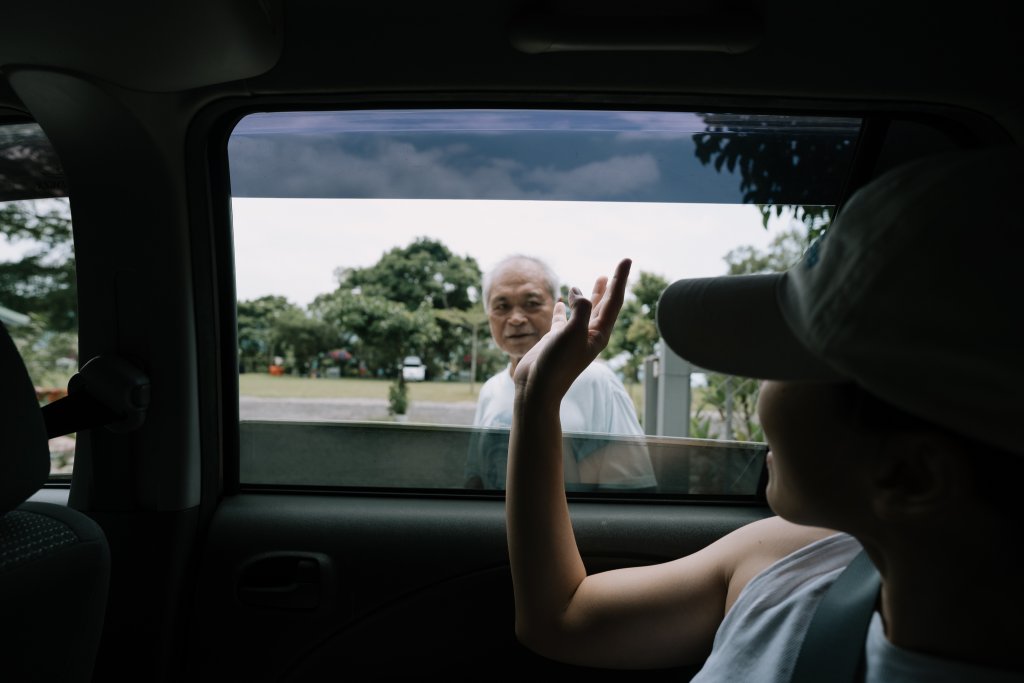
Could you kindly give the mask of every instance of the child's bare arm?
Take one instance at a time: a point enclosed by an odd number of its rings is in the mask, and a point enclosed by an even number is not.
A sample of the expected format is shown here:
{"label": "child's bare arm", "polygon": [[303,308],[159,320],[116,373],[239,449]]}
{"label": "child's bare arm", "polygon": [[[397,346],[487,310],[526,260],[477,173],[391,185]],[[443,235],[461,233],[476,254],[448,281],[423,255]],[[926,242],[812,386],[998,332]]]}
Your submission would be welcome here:
{"label": "child's bare arm", "polygon": [[709,652],[717,628],[742,585],[768,564],[801,546],[831,532],[798,527],[776,518],[748,525],[695,554],[663,564],[600,573],[588,577],[576,544],[564,491],[561,429],[558,406],[571,383],[606,345],[623,300],[630,262],[623,260],[610,281],[599,277],[590,301],[575,293],[570,299],[574,314],[567,321],[564,303],[556,304],[551,331],[524,356],[515,370],[516,398],[510,443],[506,498],[509,549],[515,593],[517,635],[524,644],[546,657],[582,665],[618,668],[662,667],[699,662]]}

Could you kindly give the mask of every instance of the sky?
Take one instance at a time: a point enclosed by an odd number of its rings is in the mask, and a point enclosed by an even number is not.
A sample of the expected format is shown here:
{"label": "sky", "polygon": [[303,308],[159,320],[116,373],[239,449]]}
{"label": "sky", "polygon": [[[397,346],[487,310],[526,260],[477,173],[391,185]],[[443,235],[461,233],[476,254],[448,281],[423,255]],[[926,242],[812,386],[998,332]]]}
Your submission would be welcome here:
{"label": "sky", "polygon": [[[680,112],[501,110],[458,109],[255,113],[240,121],[228,142],[238,298],[282,295],[300,306],[336,288],[335,269],[373,266],[385,252],[425,236],[439,240],[458,256],[473,256],[484,271],[506,255],[520,253],[546,259],[565,284],[589,292],[597,276],[610,273],[622,257],[633,258],[633,279],[643,270],[669,280],[724,274],[726,253],[738,246],[764,247],[789,221],[773,221],[765,230],[755,200],[778,204],[832,204],[860,122],[835,119],[709,115]],[[803,163],[801,151],[813,149],[820,163]],[[761,183],[765,172],[786,182]],[[747,163],[755,152],[760,166]]]}
{"label": "sky", "polygon": [[724,274],[726,253],[736,246],[753,245],[763,249],[774,235],[789,225],[787,220],[773,220],[766,231],[757,208],[749,205],[560,201],[234,198],[232,202],[237,295],[240,300],[281,294],[294,303],[305,306],[316,296],[336,289],[336,268],[373,266],[388,249],[406,246],[422,235],[442,241],[455,255],[475,257],[484,272],[507,254],[522,253],[545,259],[565,283],[589,292],[597,275],[610,274],[621,257],[633,259],[631,282],[644,270],[671,280]]}

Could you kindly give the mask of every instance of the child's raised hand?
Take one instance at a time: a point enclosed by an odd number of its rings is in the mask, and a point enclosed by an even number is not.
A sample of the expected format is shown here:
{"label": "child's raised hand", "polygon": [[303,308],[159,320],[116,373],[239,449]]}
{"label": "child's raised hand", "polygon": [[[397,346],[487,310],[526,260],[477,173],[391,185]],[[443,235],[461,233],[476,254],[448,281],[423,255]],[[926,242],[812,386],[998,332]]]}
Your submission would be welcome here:
{"label": "child's raised hand", "polygon": [[551,330],[518,362],[514,375],[517,388],[532,396],[539,392],[559,402],[573,382],[607,345],[615,322],[622,305],[631,264],[631,259],[623,259],[618,265],[611,279],[602,276],[597,279],[590,299],[584,298],[578,288],[573,287],[569,295],[569,307],[572,315],[567,319],[565,302],[559,301],[554,308]]}

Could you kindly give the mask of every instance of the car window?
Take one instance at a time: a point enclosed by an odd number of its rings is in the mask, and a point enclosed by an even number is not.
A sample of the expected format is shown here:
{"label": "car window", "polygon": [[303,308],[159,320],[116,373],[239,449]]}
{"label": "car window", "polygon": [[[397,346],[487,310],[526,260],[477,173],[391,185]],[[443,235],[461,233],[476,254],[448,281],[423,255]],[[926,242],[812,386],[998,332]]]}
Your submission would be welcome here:
{"label": "car window", "polygon": [[[578,397],[563,405],[567,489],[586,494],[753,496],[758,487],[765,448],[756,415],[757,381],[705,372],[676,357],[660,343],[654,321],[658,295],[677,278],[783,270],[826,228],[847,178],[861,122],[850,118],[652,111],[460,110],[257,112],[240,119],[228,142],[236,281],[241,480],[242,484],[501,491],[510,411],[506,382],[510,342],[496,328],[505,315],[519,316],[516,326],[551,315],[543,307],[575,285],[586,292],[624,256],[634,259],[629,291],[614,337]],[[536,257],[547,266],[552,285],[485,298],[486,274],[510,254]]]}
{"label": "car window", "polygon": [[[41,405],[66,395],[68,381],[78,368],[77,292],[73,241],[69,200],[65,194],[63,171],[52,147],[40,127],[33,123],[0,124],[0,319],[21,353]],[[68,478],[73,470],[75,434],[50,439],[51,478]]]}

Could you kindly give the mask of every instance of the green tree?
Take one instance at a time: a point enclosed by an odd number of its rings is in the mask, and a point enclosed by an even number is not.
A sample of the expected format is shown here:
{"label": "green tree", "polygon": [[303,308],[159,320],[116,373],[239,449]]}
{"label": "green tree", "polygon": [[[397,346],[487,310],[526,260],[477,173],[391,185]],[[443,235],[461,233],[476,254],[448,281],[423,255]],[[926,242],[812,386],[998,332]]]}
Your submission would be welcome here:
{"label": "green tree", "polygon": [[10,326],[9,332],[21,354],[31,377],[37,385],[52,388],[65,388],[70,377],[77,370],[78,356],[77,286],[75,268],[72,228],[67,201],[63,199],[13,201],[0,204],[0,239],[20,250],[20,257],[0,262],[0,306],[28,316],[28,324]]}
{"label": "green tree", "polygon": [[669,284],[664,277],[649,272],[641,271],[637,280],[631,289],[632,297],[624,303],[609,343],[602,356],[606,358],[611,358],[626,352],[628,357],[622,369],[627,381],[637,382],[639,378],[639,370],[643,365],[645,358],[654,353],[654,349],[659,337],[656,322],[658,300],[662,292]]}
{"label": "green tree", "polygon": [[800,259],[809,243],[806,232],[796,228],[779,233],[771,241],[767,249],[762,251],[752,246],[743,246],[730,250],[724,257],[729,275],[735,275],[783,272]]}
{"label": "green tree", "polygon": [[239,301],[237,305],[237,321],[240,370],[244,371],[257,369],[264,372],[273,362],[274,355],[284,355],[278,347],[281,341],[281,335],[276,328],[284,315],[302,315],[302,310],[282,296],[268,295],[256,299]]}
{"label": "green tree", "polygon": [[[422,309],[468,311],[479,305],[478,300],[482,276],[477,260],[469,256],[457,256],[441,241],[421,236],[405,247],[397,247],[385,252],[376,264],[363,268],[338,268],[335,273],[339,283],[339,289],[401,303],[410,311]],[[455,358],[462,358],[471,342],[472,327],[453,323],[448,319],[440,318],[436,321],[443,331],[431,341],[419,346],[410,344],[421,356],[428,367],[428,375],[435,375]]]}
{"label": "green tree", "polygon": [[694,411],[695,416],[690,423],[701,427],[707,437],[714,438],[718,435],[710,433],[707,422],[702,423],[710,410],[718,415],[719,423],[725,425],[725,438],[743,441],[763,441],[763,431],[760,425],[756,409],[759,390],[759,380],[716,373],[707,373],[707,385],[699,395],[700,399]]}
{"label": "green tree", "polygon": [[426,237],[419,237],[406,247],[397,247],[385,252],[375,265],[364,268],[346,268],[335,270],[340,289],[357,290],[366,295],[382,297],[403,304],[410,310],[416,310],[426,303],[430,308],[467,310],[473,306],[481,280],[481,273],[475,258],[455,256],[442,242]]}
{"label": "green tree", "polygon": [[[694,134],[695,154],[702,163],[713,166],[718,170],[739,171],[741,192],[745,203],[758,205],[765,227],[772,215],[780,216],[786,211],[791,211],[796,219],[807,227],[808,242],[824,232],[833,217],[832,207],[821,203],[820,186],[843,187],[856,143],[854,130],[845,136],[789,135],[786,130],[791,127],[795,131],[806,123],[786,118],[711,113],[702,115],[706,130]],[[816,159],[813,178],[809,178],[807,166],[801,160]],[[751,130],[771,128],[771,135],[750,135]]]}
{"label": "green tree", "polygon": [[441,329],[442,337],[449,337],[459,341],[453,347],[448,359],[450,369],[457,370],[464,368],[463,358],[469,357],[470,384],[480,381],[497,371],[501,364],[507,361],[504,353],[497,349],[490,338],[487,315],[483,310],[482,303],[478,302],[469,310],[449,309],[435,311],[435,317]]}
{"label": "green tree", "polygon": [[411,311],[402,304],[377,296],[369,296],[339,289],[332,293],[318,296],[310,306],[314,316],[341,332],[341,338],[351,342],[351,350],[371,368],[384,370],[389,376],[395,374],[403,357],[436,341],[441,333],[431,310],[425,305]]}
{"label": "green tree", "polygon": [[42,388],[62,390],[66,389],[70,378],[78,370],[78,338],[77,331],[54,331],[48,328],[43,320],[32,314],[28,324],[11,328],[9,332],[22,357],[29,375],[36,386]]}
{"label": "green tree", "polygon": [[370,296],[338,288],[335,292],[318,296],[310,306],[313,316],[342,333],[341,337],[350,341],[349,348],[372,369],[382,371],[386,376],[395,377],[399,393],[404,393],[404,379],[398,370],[401,359],[412,351],[425,348],[437,341],[441,335],[441,331],[428,304],[424,302],[419,308],[410,311],[404,304],[376,296]]}
{"label": "green tree", "polygon": [[337,331],[322,320],[314,318],[295,305],[281,310],[273,319],[273,325],[270,336],[271,346],[275,353],[286,358],[286,364],[302,375],[309,373],[314,363],[327,351],[338,342]]}
{"label": "green tree", "polygon": [[77,332],[77,288],[71,220],[65,200],[41,200],[8,202],[0,205],[0,235],[9,244],[22,246],[24,250],[20,259],[0,262],[0,304],[15,311],[34,316],[44,329],[54,332]]}

